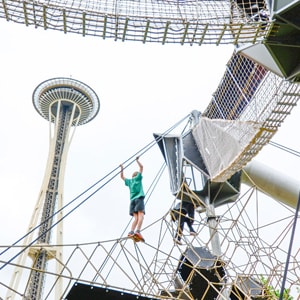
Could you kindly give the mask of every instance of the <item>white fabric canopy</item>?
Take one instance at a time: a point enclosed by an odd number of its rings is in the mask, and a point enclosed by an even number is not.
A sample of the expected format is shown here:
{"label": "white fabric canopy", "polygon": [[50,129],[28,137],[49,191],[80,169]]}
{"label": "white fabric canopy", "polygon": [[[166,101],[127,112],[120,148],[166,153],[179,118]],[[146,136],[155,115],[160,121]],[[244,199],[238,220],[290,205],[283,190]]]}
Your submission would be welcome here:
{"label": "white fabric canopy", "polygon": [[221,182],[229,179],[221,176],[240,156],[247,147],[252,143],[253,143],[256,136],[259,132],[261,124],[255,122],[249,121],[230,120],[212,119],[202,117],[197,125],[193,129],[192,133],[200,153],[207,168],[211,181]]}

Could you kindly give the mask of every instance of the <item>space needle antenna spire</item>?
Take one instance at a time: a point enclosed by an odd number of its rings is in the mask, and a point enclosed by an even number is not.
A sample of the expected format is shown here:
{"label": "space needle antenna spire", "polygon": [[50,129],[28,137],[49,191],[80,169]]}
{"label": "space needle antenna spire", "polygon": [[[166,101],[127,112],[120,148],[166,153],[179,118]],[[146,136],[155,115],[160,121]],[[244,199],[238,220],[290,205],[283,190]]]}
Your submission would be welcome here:
{"label": "space needle antenna spire", "polygon": [[[45,278],[45,271],[47,266],[47,262],[51,259],[55,259],[56,271],[60,275],[63,269],[62,260],[63,228],[62,216],[64,178],[67,156],[70,144],[77,126],[82,125],[92,120],[99,113],[100,103],[98,97],[94,91],[88,86],[80,81],[69,78],[55,78],[44,81],[36,87],[33,93],[33,104],[38,113],[44,118],[49,121],[50,135],[50,141],[48,158],[44,177],[35,208],[33,212],[28,230],[29,233],[24,241],[24,245],[28,245],[35,239],[35,243],[20,255],[18,263],[12,277],[10,286],[11,288],[7,295],[6,299],[14,299],[14,292],[20,283],[23,267],[28,256],[32,259],[32,266],[25,292],[26,299],[37,300],[42,299],[42,295]],[[62,281],[60,277],[56,285],[55,299],[60,299],[62,292]],[[56,231],[52,230],[53,218],[55,211],[59,212],[56,216],[57,224],[55,227]],[[38,234],[30,232],[39,225]],[[55,242],[55,247],[50,246],[51,241]]]}

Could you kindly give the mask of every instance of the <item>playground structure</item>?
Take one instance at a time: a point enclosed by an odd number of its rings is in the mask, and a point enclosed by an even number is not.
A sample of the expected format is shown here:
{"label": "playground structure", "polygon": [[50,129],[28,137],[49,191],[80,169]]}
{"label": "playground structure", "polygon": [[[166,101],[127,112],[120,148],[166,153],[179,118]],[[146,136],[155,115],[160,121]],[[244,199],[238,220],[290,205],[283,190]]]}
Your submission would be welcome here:
{"label": "playground structure", "polygon": [[[177,200],[194,202],[199,214],[195,220],[198,236],[194,238],[186,237],[184,249],[174,244],[172,238],[177,229],[175,224],[170,221],[168,211],[144,232],[159,232],[157,239],[148,241],[144,247],[122,238],[95,242],[85,245],[63,245],[68,258],[62,263],[57,257],[53,258],[60,266],[59,271],[43,270],[38,266],[33,268],[33,272],[50,276],[43,299],[51,299],[58,280],[65,280],[60,296],[65,299],[82,299],[84,295],[92,298],[115,299],[119,296],[128,299],[234,299],[268,299],[269,288],[279,290],[282,286],[287,250],[283,245],[287,243],[295,222],[293,209],[279,203],[282,215],[263,219],[253,211],[261,211],[263,204],[253,200],[256,186],[246,173],[250,161],[271,139],[296,104],[300,96],[299,77],[299,51],[293,56],[294,50],[298,49],[299,27],[297,15],[300,5],[295,1],[267,3],[263,1],[128,1],[113,2],[82,1],[28,1],[2,1],[0,8],[0,17],[6,20],[42,28],[125,41],[177,43],[192,45],[217,44],[236,44],[236,50],[228,63],[223,77],[206,110],[200,114],[195,111],[190,116],[191,123],[188,130],[179,134],[168,132],[155,135],[154,143],[159,145],[169,171],[171,190],[174,200],[169,209]],[[296,294],[299,277],[299,251],[294,251],[290,256],[286,287]],[[9,293],[22,297],[26,296],[25,290],[8,285]],[[248,178],[249,190],[244,190],[241,185],[242,178]],[[289,206],[297,208],[297,196],[293,195],[293,199]],[[190,178],[189,185],[181,184],[184,177]],[[256,216],[254,221],[248,216],[251,210]],[[268,236],[268,232],[277,232],[276,236]],[[19,263],[18,268],[31,268]],[[46,247],[55,249],[59,244]],[[212,132],[217,135],[212,142]],[[41,299],[40,295],[33,299]]]}

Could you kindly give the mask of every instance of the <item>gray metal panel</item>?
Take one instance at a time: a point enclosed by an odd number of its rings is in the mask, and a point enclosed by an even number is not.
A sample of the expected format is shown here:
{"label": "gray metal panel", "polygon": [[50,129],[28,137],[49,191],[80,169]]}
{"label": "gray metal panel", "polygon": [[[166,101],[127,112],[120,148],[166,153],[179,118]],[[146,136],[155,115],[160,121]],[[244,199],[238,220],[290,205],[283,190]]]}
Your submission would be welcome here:
{"label": "gray metal panel", "polygon": [[244,299],[249,299],[250,296],[251,298],[252,299],[268,299],[268,296],[263,297],[263,284],[254,279],[248,276],[243,275],[239,275],[236,280],[236,284],[232,287],[231,299],[233,300]]}
{"label": "gray metal panel", "polygon": [[196,167],[204,174],[208,177],[208,172],[201,155],[199,151],[191,131],[188,132],[188,133],[183,136],[183,154],[186,159]]}
{"label": "gray metal panel", "polygon": [[193,248],[188,248],[184,254],[185,258],[192,264],[194,268],[202,268],[207,269],[215,267],[216,256],[213,255],[207,248],[203,247],[195,247]]}
{"label": "gray metal panel", "polygon": [[290,9],[300,3],[299,2],[298,0],[272,0],[273,8],[272,6],[273,13],[278,14],[287,10],[291,10]]}
{"label": "gray metal panel", "polygon": [[241,177],[241,172],[238,172],[232,176],[229,180],[221,183],[208,181],[207,182],[203,190],[194,192],[205,202],[207,197],[209,197],[209,202],[215,206],[213,207],[217,207],[227,203],[234,202],[238,198],[240,189]]}
{"label": "gray metal panel", "polygon": [[252,45],[248,44],[245,46],[238,46],[238,51],[247,57],[258,63],[274,73],[287,79],[293,82],[300,82],[300,53],[299,49],[300,45],[299,41],[300,39],[300,0],[274,0],[272,3],[272,19],[275,20],[273,30],[262,43],[257,43]]}
{"label": "gray metal panel", "polygon": [[164,136],[157,134],[153,134],[158,144],[166,162],[168,168],[170,179],[170,184],[171,191],[174,195],[179,191],[182,181],[182,144],[181,137],[175,136]]}
{"label": "gray metal panel", "polygon": [[282,77],[284,77],[284,72],[283,74],[282,70],[274,58],[266,45],[262,43],[258,43],[254,45],[248,45],[244,47],[243,46],[238,48],[238,52],[242,53],[244,56],[249,58],[263,66],[274,73]]}

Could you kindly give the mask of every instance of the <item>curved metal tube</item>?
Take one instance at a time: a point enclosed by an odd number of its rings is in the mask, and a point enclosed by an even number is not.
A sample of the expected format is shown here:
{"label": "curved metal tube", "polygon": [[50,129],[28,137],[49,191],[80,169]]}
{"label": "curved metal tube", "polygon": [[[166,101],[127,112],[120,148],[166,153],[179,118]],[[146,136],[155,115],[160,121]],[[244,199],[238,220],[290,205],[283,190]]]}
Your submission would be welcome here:
{"label": "curved metal tube", "polygon": [[242,183],[251,186],[256,185],[260,191],[276,200],[277,200],[295,209],[296,209],[299,194],[300,190],[300,182],[293,178],[279,172],[278,170],[271,168],[264,164],[256,161],[252,161],[243,169],[242,176]]}

